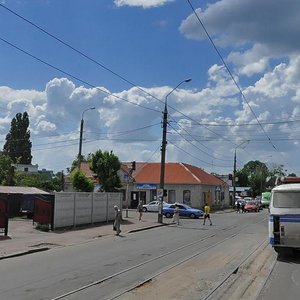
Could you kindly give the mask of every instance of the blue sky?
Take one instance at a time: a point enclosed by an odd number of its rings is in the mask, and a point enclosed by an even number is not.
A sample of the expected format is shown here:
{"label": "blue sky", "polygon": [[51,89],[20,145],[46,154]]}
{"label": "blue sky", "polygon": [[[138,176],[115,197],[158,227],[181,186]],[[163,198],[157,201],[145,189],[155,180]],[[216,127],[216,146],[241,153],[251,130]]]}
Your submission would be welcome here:
{"label": "blue sky", "polygon": [[[0,148],[4,143],[11,121],[16,113],[27,111],[30,117],[33,163],[40,167],[59,171],[68,168],[78,153],[80,119],[85,109],[95,106],[97,110],[85,112],[83,155],[98,150],[112,150],[123,161],[160,161],[161,121],[164,98],[178,83],[187,78],[192,78],[192,82],[184,83],[168,97],[169,115],[167,161],[190,163],[203,168],[207,171],[226,174],[232,172],[234,150],[238,152],[238,168],[251,160],[262,160],[271,168],[280,163],[290,172],[300,173],[299,145],[300,95],[299,72],[300,68],[299,45],[300,22],[299,18],[300,4],[297,0],[282,1],[234,0],[207,1],[185,0],[105,0],[98,1],[10,0],[0,0]],[[20,18],[16,14],[35,24],[94,60],[97,64],[87,59],[55,40]],[[240,93],[198,20],[196,14],[205,27],[243,94]],[[57,68],[52,68],[14,48],[18,48]]]}

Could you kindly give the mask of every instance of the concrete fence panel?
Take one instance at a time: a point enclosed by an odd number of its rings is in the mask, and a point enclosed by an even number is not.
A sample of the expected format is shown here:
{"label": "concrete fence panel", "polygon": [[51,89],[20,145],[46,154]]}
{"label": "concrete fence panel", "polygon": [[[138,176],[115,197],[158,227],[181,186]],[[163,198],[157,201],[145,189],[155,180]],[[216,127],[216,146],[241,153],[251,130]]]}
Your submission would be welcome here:
{"label": "concrete fence panel", "polygon": [[114,220],[115,213],[114,210],[114,205],[118,205],[121,210],[122,208],[122,193],[94,193],[72,192],[61,192],[55,193],[54,216],[54,228],[66,227],[101,222],[110,221]]}
{"label": "concrete fence panel", "polygon": [[54,228],[73,226],[75,223],[75,214],[74,216],[75,208],[75,193],[55,193],[54,215]]}
{"label": "concrete fence panel", "polygon": [[75,223],[76,225],[87,224],[92,223],[92,210],[93,194],[91,193],[86,193],[83,192],[79,193],[75,193]]}
{"label": "concrete fence panel", "polygon": [[92,221],[93,223],[106,221],[107,219],[107,200],[108,196],[107,193],[94,193],[93,196],[93,204]]}

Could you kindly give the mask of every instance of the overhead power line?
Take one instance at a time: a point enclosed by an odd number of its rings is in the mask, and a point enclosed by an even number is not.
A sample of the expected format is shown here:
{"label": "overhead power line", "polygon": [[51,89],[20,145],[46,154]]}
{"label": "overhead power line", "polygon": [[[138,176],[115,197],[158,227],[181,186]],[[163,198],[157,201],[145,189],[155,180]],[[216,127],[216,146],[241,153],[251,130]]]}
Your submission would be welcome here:
{"label": "overhead power line", "polygon": [[221,123],[223,124],[209,123],[201,123],[200,121],[196,123],[192,123],[183,121],[178,121],[174,120],[173,122],[183,124],[187,124],[203,126],[218,127],[233,127],[252,126],[259,126],[261,125],[259,124],[266,125],[271,125],[282,124],[295,123],[300,122],[300,120],[285,120],[273,122],[260,122],[260,123],[261,124],[254,123],[239,123],[229,124]]}
{"label": "overhead power line", "polygon": [[102,63],[91,57],[85,53],[81,50],[76,49],[75,47],[64,41],[40,26],[14,11],[3,4],[0,4],[0,6],[16,16],[29,24],[45,34],[50,37],[72,50],[83,57],[96,64],[100,67],[114,75],[130,85],[136,88],[146,94],[159,101],[163,103],[163,101],[145,90],[134,83],[123,76],[114,71],[110,68],[106,66]]}
{"label": "overhead power line", "polygon": [[[192,143],[193,142],[187,139],[180,133],[171,125],[170,125],[173,130],[187,142],[197,149],[201,152],[210,157],[216,160],[226,161],[230,161],[232,160],[218,158],[211,154],[203,150],[197,146]],[[209,148],[205,146],[208,150],[212,150],[210,149]],[[188,134],[192,137],[189,133]],[[200,145],[204,146],[203,144]]]}
{"label": "overhead power line", "polygon": [[[59,38],[53,34],[39,26],[33,22],[9,8],[3,4],[0,4],[0,6],[16,16],[42,32],[47,35],[54,39],[60,43],[71,49],[82,56],[98,65],[99,66],[113,74],[126,82],[131,85],[137,88],[146,94],[152,97],[160,102],[164,104],[164,101],[156,97],[150,93],[135,84],[127,79],[123,76],[120,75],[103,64],[92,58],[86,54],[82,51],[77,49],[73,46]],[[180,111],[176,109],[169,105],[167,106],[189,119],[197,123],[197,121],[195,121],[191,118]],[[218,136],[222,137],[221,135],[208,128],[204,125],[203,125],[207,130]]]}
{"label": "overhead power line", "polygon": [[6,40],[1,37],[0,36],[0,40],[5,43],[25,54],[47,66],[56,70],[88,86],[96,89],[108,95],[113,97],[131,104],[145,109],[161,113],[161,111],[151,108],[142,105],[128,100],[114,94],[96,86],[69,73],[47,62],[28,52],[21,48]]}
{"label": "overhead power line", "polygon": [[190,0],[187,0],[193,12],[204,31],[214,48],[222,62],[226,69],[232,80],[236,86],[244,101],[245,101],[251,112],[267,138],[269,142],[275,150],[279,152],[265,130],[248,101],[239,85],[235,79],[233,75],[222,56],[211,37],[203,23],[197,13]]}
{"label": "overhead power line", "polygon": [[212,163],[209,163],[203,160],[202,160],[186,151],[180,147],[176,145],[176,144],[172,142],[174,141],[168,141],[168,142],[181,151],[195,159],[203,163],[204,163],[209,166],[219,167],[226,168],[232,168],[232,166],[222,166],[216,165]]}

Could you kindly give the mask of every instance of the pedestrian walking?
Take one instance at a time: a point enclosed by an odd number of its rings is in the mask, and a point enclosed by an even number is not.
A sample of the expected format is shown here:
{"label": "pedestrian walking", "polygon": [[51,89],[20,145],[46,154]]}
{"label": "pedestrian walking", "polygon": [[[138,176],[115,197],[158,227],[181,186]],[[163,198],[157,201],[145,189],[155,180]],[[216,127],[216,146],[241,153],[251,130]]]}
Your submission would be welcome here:
{"label": "pedestrian walking", "polygon": [[141,221],[143,213],[143,205],[142,201],[139,201],[139,203],[137,207],[137,210],[139,214],[139,221]]}
{"label": "pedestrian walking", "polygon": [[121,233],[121,229],[120,228],[122,216],[121,211],[117,205],[114,206],[115,214],[115,218],[113,226],[113,230],[116,231],[116,235],[119,235]]}
{"label": "pedestrian walking", "polygon": [[238,201],[236,206],[237,208],[237,213],[240,213],[240,210],[241,206],[239,201]]}
{"label": "pedestrian walking", "polygon": [[173,216],[172,222],[177,224],[178,226],[179,224],[179,208],[177,204],[175,204],[175,206]]}
{"label": "pedestrian walking", "polygon": [[241,204],[241,207],[242,213],[245,213],[245,204],[244,200]]}
{"label": "pedestrian walking", "polygon": [[206,219],[209,219],[210,223],[211,226],[212,224],[212,222],[210,218],[210,206],[206,203],[205,202],[204,211],[204,220],[203,225],[205,225]]}

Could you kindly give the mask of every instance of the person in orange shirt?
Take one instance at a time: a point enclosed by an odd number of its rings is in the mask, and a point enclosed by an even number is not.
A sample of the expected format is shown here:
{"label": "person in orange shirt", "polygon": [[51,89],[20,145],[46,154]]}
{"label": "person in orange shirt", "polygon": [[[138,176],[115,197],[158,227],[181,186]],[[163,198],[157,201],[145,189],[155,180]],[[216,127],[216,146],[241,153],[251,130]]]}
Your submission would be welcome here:
{"label": "person in orange shirt", "polygon": [[211,226],[212,224],[212,222],[210,218],[210,206],[206,203],[205,202],[204,211],[204,220],[203,225],[205,225],[206,219],[209,219],[210,223]]}

